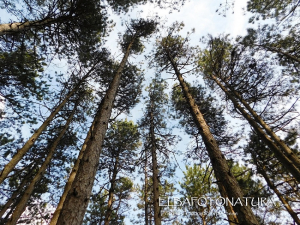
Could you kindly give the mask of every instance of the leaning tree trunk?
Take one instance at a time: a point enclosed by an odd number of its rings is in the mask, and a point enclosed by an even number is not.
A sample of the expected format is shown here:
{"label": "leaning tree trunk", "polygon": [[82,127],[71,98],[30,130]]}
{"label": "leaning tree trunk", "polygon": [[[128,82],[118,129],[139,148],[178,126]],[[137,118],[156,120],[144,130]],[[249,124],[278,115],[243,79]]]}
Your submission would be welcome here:
{"label": "leaning tree trunk", "polygon": [[[281,146],[280,147],[290,161],[298,168],[300,168],[300,158],[287,146],[283,140],[281,140],[262,118],[257,114],[255,110],[253,110],[247,102],[242,98],[240,94],[239,94],[229,86],[229,88],[236,97],[245,107],[253,117],[256,122],[261,125],[261,126],[271,138],[275,143],[277,146]],[[218,78],[214,77],[213,79],[215,80]],[[230,99],[232,99],[233,96],[232,95]]]}
{"label": "leaning tree trunk", "polygon": [[249,205],[246,205],[245,201],[244,201],[242,192],[235,178],[231,172],[229,168],[226,160],[224,156],[221,152],[217,143],[215,139],[211,133],[209,127],[206,122],[203,116],[190,93],[188,87],[184,81],[182,76],[178,69],[176,64],[171,56],[169,52],[166,53],[171,64],[180,83],[183,93],[188,104],[195,123],[201,135],[205,145],[212,164],[215,175],[220,189],[221,189],[223,184],[229,199],[240,199],[243,204],[243,206],[236,204],[233,207],[237,215],[240,224],[246,225],[250,225],[259,224]]}
{"label": "leaning tree trunk", "polygon": [[[150,122],[150,127],[151,145],[151,149],[152,165],[152,169],[153,189],[153,197],[154,217],[154,221],[155,225],[161,225],[161,215],[159,203],[159,182],[158,178],[159,174],[157,161],[156,148],[156,143],[154,129],[154,125],[153,106],[153,102],[151,103]],[[151,101],[153,101],[152,98]]]}
{"label": "leaning tree trunk", "polygon": [[86,79],[94,69],[95,67],[94,65],[88,72],[76,85],[66,96],[64,99],[55,109],[50,115],[28,140],[21,149],[20,148],[10,161],[4,168],[1,172],[0,175],[0,184],[4,181],[8,174],[13,170],[16,165],[22,158],[33,145],[38,138],[57,114],[63,107],[68,101],[71,96],[77,91],[80,86]]}
{"label": "leaning tree trunk", "polygon": [[100,104],[98,110],[97,117],[95,117],[93,125],[93,131],[90,136],[87,136],[87,145],[79,164],[79,167],[71,188],[64,202],[57,224],[66,225],[68,224],[73,225],[78,225],[82,224],[85,212],[88,204],[94,181],[99,162],[99,159],[102,148],[103,141],[105,136],[114,101],[120,81],[122,71],[130,53],[130,50],[133,44],[134,37],[128,46],[128,47],[120,65],[116,73],[110,86]]}
{"label": "leaning tree trunk", "polygon": [[244,117],[249,123],[257,133],[259,136],[275,155],[276,157],[284,166],[294,177],[300,184],[300,167],[298,167],[289,159],[287,155],[284,154],[281,150],[270,138],[262,129],[256,122],[244,109],[237,101],[232,95],[221,83],[215,76],[211,75],[211,77],[216,83],[224,92],[232,102],[237,109],[241,112]]}
{"label": "leaning tree trunk", "polygon": [[14,34],[22,32],[28,30],[32,28],[40,28],[51,25],[52,24],[66,21],[76,17],[68,16],[60,16],[62,17],[54,18],[45,18],[41,20],[34,21],[18,22],[2,24],[0,24],[0,36],[2,36],[8,34]]}
{"label": "leaning tree trunk", "polygon": [[[16,191],[14,191],[10,198],[8,200],[5,204],[6,205],[2,206],[0,213],[0,219],[1,217],[2,218],[4,214],[11,214],[6,212],[8,209],[12,210],[14,209],[16,204],[15,203],[20,200],[20,195],[22,194],[23,190],[23,189],[30,181],[30,179],[34,171],[33,167],[30,171],[24,178]],[[0,223],[1,225],[1,222]],[[1,221],[1,219],[0,220]]]}
{"label": "leaning tree trunk", "polygon": [[271,188],[280,200],[290,215],[293,219],[296,224],[300,225],[300,220],[297,215],[297,213],[295,213],[288,202],[280,192],[275,185],[271,180],[267,174],[264,165],[260,165],[255,155],[253,154],[252,154],[254,162],[257,167],[258,172],[262,175],[267,183],[269,188]]}
{"label": "leaning tree trunk", "polygon": [[110,182],[111,184],[111,186],[109,190],[108,196],[108,200],[107,209],[105,213],[105,216],[104,225],[109,225],[109,223],[111,219],[112,209],[113,199],[114,191],[116,183],[116,179],[118,171],[119,163],[119,156],[117,156],[116,159],[113,170],[112,178]]}
{"label": "leaning tree trunk", "polygon": [[285,57],[297,62],[300,63],[300,59],[296,57],[295,56],[290,54],[287,52],[282,51],[278,49],[264,45],[254,45],[259,47],[265,49],[269,51],[277,53],[282,56],[286,56]]}
{"label": "leaning tree trunk", "polygon": [[[84,154],[87,144],[87,142],[91,136],[94,126],[94,121],[93,124],[91,126],[84,143],[83,144],[76,161],[69,176],[69,178],[65,186],[64,191],[57,206],[50,223],[49,225],[53,225],[57,224],[57,221],[61,212],[64,202],[71,188],[72,184],[74,180],[79,167],[80,162]],[[97,118],[97,113],[96,116]]]}
{"label": "leaning tree trunk", "polygon": [[45,160],[35,176],[29,185],[26,189],[20,201],[16,207],[13,213],[13,214],[7,223],[7,225],[15,225],[23,212],[24,212],[27,203],[33,192],[36,185],[42,178],[47,168],[50,163],[55,152],[56,148],[60,141],[63,136],[67,130],[70,124],[71,123],[77,107],[79,99],[77,101],[72,112],[63,128],[49,149],[48,154]]}
{"label": "leaning tree trunk", "polygon": [[[234,211],[233,206],[230,204],[225,204],[224,206],[227,213],[227,217],[229,224],[230,225],[234,225],[239,224],[237,215]],[[226,199],[227,197],[228,199],[228,196],[226,192],[225,188],[223,184],[219,183],[218,185],[221,196]]]}

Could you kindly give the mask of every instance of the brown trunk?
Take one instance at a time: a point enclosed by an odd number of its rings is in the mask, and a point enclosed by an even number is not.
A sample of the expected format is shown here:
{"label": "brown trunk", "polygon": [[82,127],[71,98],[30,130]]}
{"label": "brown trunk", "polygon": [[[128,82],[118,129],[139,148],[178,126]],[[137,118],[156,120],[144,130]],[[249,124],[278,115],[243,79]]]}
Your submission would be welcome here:
{"label": "brown trunk", "polygon": [[300,172],[299,167],[295,166],[293,163],[274,143],[265,133],[255,121],[244,109],[222,84],[220,82],[216,77],[212,75],[211,77],[224,92],[232,102],[236,108],[240,111],[245,118],[258,134],[259,136],[266,144],[275,155],[277,158],[285,167],[294,177],[300,184]]}
{"label": "brown trunk", "polygon": [[293,210],[289,204],[284,197],[276,187],[272,181],[270,179],[265,170],[265,166],[261,165],[257,162],[255,155],[253,158],[255,163],[257,166],[258,172],[263,176],[266,181],[268,185],[274,192],[280,200],[281,201],[283,205],[291,216],[296,224],[300,225],[300,220],[297,215]]}
{"label": "brown trunk", "polygon": [[[227,213],[227,217],[229,224],[230,225],[234,225],[239,224],[238,221],[238,219],[236,213],[235,213],[232,205],[230,204],[225,204],[224,206]],[[228,196],[224,187],[221,183],[217,186],[219,186],[219,190],[222,197],[224,198],[228,198]]]}
{"label": "brown trunk", "polygon": [[119,156],[117,156],[113,171],[112,178],[110,182],[111,184],[111,188],[110,186],[108,197],[109,195],[107,209],[105,215],[105,219],[104,223],[105,225],[109,225],[110,219],[111,221],[112,207],[113,201],[113,197],[115,186],[117,174],[118,172]]}
{"label": "brown trunk", "polygon": [[[68,180],[65,186],[64,191],[62,195],[49,225],[56,225],[63,206],[65,200],[71,188],[72,184],[74,180],[79,167],[80,162],[84,154],[85,148],[86,150],[88,140],[89,140],[94,129],[94,127],[95,121],[94,121],[91,126],[88,133],[84,143],[83,144],[81,149],[74,166],[73,167]],[[97,112],[96,117],[98,117],[99,110],[98,113]]]}
{"label": "brown trunk", "polygon": [[147,169],[148,159],[146,151],[145,154],[145,158],[146,156],[145,163],[145,169],[143,170],[145,170],[144,174],[145,172],[145,177],[144,192],[144,198],[145,210],[144,208],[145,212],[145,225],[148,225],[148,184]]}
{"label": "brown trunk", "polygon": [[300,168],[300,160],[298,156],[286,145],[284,141],[279,138],[273,131],[264,121],[250,106],[237,92],[231,89],[230,89],[234,94],[252,115],[255,121],[261,125],[262,127],[266,132],[272,139],[283,151],[289,160],[298,168]]}
{"label": "brown trunk", "polygon": [[37,21],[16,22],[14,23],[0,24],[0,36],[2,36],[6,34],[11,34],[20,32],[25,31],[32,28],[43,27],[56,23],[68,20],[69,20],[73,17],[67,16],[60,16],[62,17],[54,18],[47,18]]}
{"label": "brown trunk", "polygon": [[154,219],[155,225],[161,225],[161,216],[159,202],[159,182],[158,177],[159,173],[158,169],[156,151],[156,143],[154,131],[154,118],[152,110],[153,106],[152,102],[151,104],[150,123],[151,146],[151,150],[153,173],[152,177],[153,179],[153,197],[154,215]]}
{"label": "brown trunk", "polygon": [[300,59],[299,59],[296,57],[286,52],[284,52],[278,49],[270,47],[263,45],[256,45],[256,46],[269,50],[269,51],[278,53],[280,55],[286,56],[286,57],[291,59],[299,63],[300,63]]}
{"label": "brown trunk", "polygon": [[90,74],[93,71],[94,67],[89,70],[89,71],[72,90],[68,93],[64,99],[43,123],[35,132],[24,145],[21,149],[20,148],[10,161],[4,168],[1,172],[0,175],[0,184],[4,181],[8,174],[13,170],[16,165],[22,158],[26,153],[34,144],[35,142],[48,125],[57,114],[68,101],[71,96],[77,91],[80,86]]}
{"label": "brown trunk", "polygon": [[0,212],[0,218],[2,218],[2,217],[9,208],[13,208],[16,206],[11,207],[11,205],[15,202],[18,197],[22,192],[23,187],[30,181],[29,178],[31,177],[34,170],[33,167],[31,170],[22,181],[20,185],[19,185],[17,190],[14,192],[10,198],[2,208]]}
{"label": "brown trunk", "polygon": [[47,168],[50,163],[53,156],[55,152],[56,148],[69,126],[72,121],[74,115],[78,104],[78,101],[77,101],[72,112],[67,121],[61,132],[52,144],[50,148],[47,156],[44,162],[33,179],[29,185],[26,189],[20,201],[16,207],[13,213],[13,214],[7,223],[7,225],[15,225],[17,222],[19,218],[25,209],[28,201],[31,196],[34,189],[37,183],[40,181],[44,174]]}
{"label": "brown trunk", "polygon": [[235,204],[233,207],[236,213],[240,224],[246,225],[250,225],[259,224],[251,209],[249,205],[246,205],[243,196],[242,192],[235,178],[232,173],[231,173],[226,160],[224,156],[221,152],[217,143],[215,139],[211,133],[209,127],[206,122],[203,116],[190,93],[188,87],[184,81],[178,69],[176,64],[168,52],[168,57],[180,83],[183,93],[188,104],[195,123],[201,135],[205,145],[212,164],[213,169],[220,189],[221,189],[220,184],[224,186],[226,192],[228,197],[235,200],[240,199],[243,204],[243,207],[239,204]]}
{"label": "brown trunk", "polygon": [[99,116],[95,117],[93,125],[94,127],[91,135],[86,142],[87,146],[83,154],[82,160],[80,160],[79,167],[71,188],[64,202],[57,224],[66,225],[68,224],[73,225],[78,225],[82,224],[83,218],[87,207],[94,181],[99,162],[100,152],[101,154],[102,145],[106,132],[114,101],[120,81],[122,71],[129,55],[132,44],[133,44],[134,38],[131,43],[130,43],[119,67],[107,92],[98,108]]}

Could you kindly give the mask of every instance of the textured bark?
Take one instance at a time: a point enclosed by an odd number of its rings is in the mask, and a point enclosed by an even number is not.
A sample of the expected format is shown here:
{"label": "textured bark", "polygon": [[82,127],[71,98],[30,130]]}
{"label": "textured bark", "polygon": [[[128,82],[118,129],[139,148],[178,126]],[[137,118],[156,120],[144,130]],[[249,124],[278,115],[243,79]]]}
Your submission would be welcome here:
{"label": "textured bark", "polygon": [[[86,150],[88,140],[89,140],[94,129],[94,125],[95,121],[94,121],[90,128],[84,143],[83,144],[81,149],[74,166],[73,167],[68,180],[65,186],[64,191],[57,206],[50,223],[49,225],[53,225],[57,224],[57,221],[61,212],[64,202],[68,194],[71,189],[72,184],[74,180],[79,167],[80,161],[81,161],[84,154],[85,148]],[[96,117],[98,117],[98,114],[96,114]]]}
{"label": "textured bark", "polygon": [[112,178],[110,182],[111,184],[111,188],[110,186],[108,197],[109,195],[107,209],[105,213],[105,219],[104,223],[105,225],[109,225],[109,223],[111,219],[112,210],[113,198],[114,192],[116,181],[116,179],[118,171],[119,162],[119,158],[117,155],[113,170]]}
{"label": "textured bark", "polygon": [[145,161],[145,165],[144,172],[145,176],[144,193],[144,202],[145,206],[144,210],[145,214],[145,225],[149,225],[148,216],[148,184],[147,169],[148,159],[146,154],[145,152],[146,157]]}
{"label": "textured bark", "polygon": [[[238,219],[236,213],[235,213],[232,205],[230,204],[225,204],[224,206],[227,213],[227,217],[229,224],[230,225],[234,225],[239,224],[238,221]],[[228,196],[224,187],[220,182],[218,185],[220,193],[223,198],[227,198]]]}
{"label": "textured bark", "polygon": [[77,91],[80,86],[90,74],[93,71],[94,67],[89,70],[89,71],[72,90],[68,93],[64,99],[55,109],[43,123],[35,132],[24,145],[22,148],[17,151],[17,152],[10,161],[4,168],[1,172],[0,175],[0,184],[4,181],[8,174],[13,170],[16,165],[22,158],[26,153],[34,144],[35,142],[41,134],[57,114],[63,107],[68,101],[71,96]]}
{"label": "textured bark", "polygon": [[71,188],[64,202],[57,224],[66,225],[68,224],[73,225],[81,225],[84,217],[92,189],[96,173],[98,167],[100,154],[102,149],[102,145],[106,132],[114,101],[120,81],[122,71],[129,55],[132,44],[133,44],[134,38],[133,38],[127,49],[120,65],[107,92],[98,108],[98,116],[94,120],[93,124],[94,128],[92,133],[87,141],[87,145],[79,164],[79,167]]}
{"label": "textured bark", "polygon": [[152,110],[153,106],[153,103],[151,103],[150,122],[150,126],[151,146],[152,165],[152,169],[153,189],[153,199],[154,215],[154,219],[155,225],[161,225],[161,215],[159,203],[159,182],[158,177],[159,173],[158,168],[156,150],[156,143],[154,129],[154,118]]}
{"label": "textured bark", "polygon": [[236,204],[233,207],[236,213],[240,224],[248,225],[259,224],[249,205],[246,205],[243,196],[242,192],[235,178],[231,172],[229,168],[226,160],[224,156],[221,152],[217,143],[215,139],[211,133],[209,127],[206,122],[203,116],[190,93],[188,87],[184,81],[182,76],[178,69],[176,64],[170,54],[167,51],[167,55],[170,62],[180,83],[183,93],[188,104],[195,123],[201,135],[205,145],[212,164],[213,169],[220,189],[221,189],[223,185],[228,197],[235,200],[239,199],[243,202],[243,206]]}
{"label": "textured bark", "polygon": [[211,77],[216,83],[224,92],[232,102],[234,105],[242,114],[249,123],[252,126],[259,136],[275,155],[278,160],[282,163],[289,172],[293,175],[296,180],[300,183],[300,167],[298,167],[283,153],[279,147],[275,145],[275,144],[270,138],[261,128],[256,122],[244,109],[231,94],[221,83],[216,77],[212,75]]}
{"label": "textured bark", "polygon": [[32,28],[44,27],[52,24],[69,20],[74,17],[68,16],[60,16],[62,17],[54,18],[47,18],[40,20],[36,21],[16,22],[14,23],[0,24],[0,36],[2,36],[6,34],[11,34],[21,32],[28,30]]}
{"label": "textured bark", "polygon": [[50,163],[55,152],[56,148],[69,126],[72,121],[74,115],[78,104],[78,101],[77,101],[72,112],[63,128],[58,136],[52,144],[50,148],[49,149],[48,154],[45,160],[35,176],[29,185],[26,189],[20,201],[16,207],[13,213],[13,214],[7,223],[7,225],[15,225],[17,222],[19,218],[24,211],[26,207],[26,205],[33,192],[36,185],[42,178],[47,168]]}

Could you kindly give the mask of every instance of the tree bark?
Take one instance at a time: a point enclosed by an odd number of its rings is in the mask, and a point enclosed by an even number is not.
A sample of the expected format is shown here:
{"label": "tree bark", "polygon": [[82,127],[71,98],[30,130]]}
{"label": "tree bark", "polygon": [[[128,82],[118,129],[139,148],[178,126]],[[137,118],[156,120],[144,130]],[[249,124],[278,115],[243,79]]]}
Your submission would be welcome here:
{"label": "tree bark", "polygon": [[[86,150],[88,140],[89,140],[94,129],[95,122],[94,120],[87,134],[87,136],[83,144],[76,161],[69,176],[69,178],[65,186],[64,191],[57,206],[50,223],[49,225],[56,225],[60,214],[63,207],[64,202],[68,194],[71,189],[72,184],[74,180],[79,167],[80,162],[82,159],[84,154],[85,148]],[[97,117],[100,115],[96,114],[96,118]]]}
{"label": "tree bark", "polygon": [[[235,225],[239,224],[238,220],[237,215],[234,211],[233,206],[230,204],[225,204],[224,206],[227,213],[227,217],[229,224],[230,225]],[[228,196],[224,187],[221,183],[219,184],[218,185],[220,193],[223,198],[228,198]]]}
{"label": "tree bark", "polygon": [[114,101],[120,81],[122,71],[130,53],[130,50],[134,40],[134,37],[128,46],[128,47],[120,65],[116,73],[110,86],[101,102],[98,109],[99,113],[97,117],[95,117],[93,125],[94,126],[93,131],[87,141],[87,146],[83,154],[82,160],[80,160],[79,167],[71,188],[64,202],[57,224],[64,225],[70,224],[71,225],[78,225],[82,224],[85,212],[87,207],[94,181],[99,162],[99,159],[102,148],[102,144],[105,136]]}
{"label": "tree bark", "polygon": [[216,83],[224,92],[232,102],[237,109],[241,112],[244,117],[254,129],[258,134],[261,139],[262,139],[275,155],[276,157],[285,167],[294,177],[300,184],[300,167],[298,167],[282,152],[280,148],[274,144],[274,143],[266,134],[255,121],[244,109],[230,93],[221,83],[215,76],[211,75],[211,77]]}
{"label": "tree bark", "polygon": [[146,156],[145,163],[145,167],[144,172],[145,176],[144,193],[144,199],[145,209],[144,207],[145,213],[145,225],[149,225],[148,218],[148,182],[147,169],[148,159],[146,151],[145,154],[145,158]]}
{"label": "tree bark", "polygon": [[34,144],[35,142],[41,134],[57,114],[63,107],[68,101],[71,96],[76,92],[82,83],[83,83],[93,70],[95,66],[88,71],[88,72],[76,85],[66,96],[64,99],[55,109],[43,123],[35,132],[24,145],[22,148],[17,151],[17,152],[10,161],[4,168],[1,172],[0,175],[0,184],[4,181],[8,174],[13,170],[16,165],[22,158],[26,153]]}
{"label": "tree bark", "polygon": [[111,188],[110,186],[108,197],[109,195],[107,209],[105,215],[104,225],[109,225],[109,223],[111,219],[112,210],[113,198],[114,192],[116,181],[117,174],[118,172],[119,160],[119,156],[117,156],[116,159],[116,161],[114,165],[113,171],[112,178],[110,182],[111,184]]}
{"label": "tree bark", "polygon": [[180,83],[183,93],[188,104],[195,123],[201,135],[205,145],[212,164],[217,181],[220,189],[224,186],[228,197],[235,200],[240,199],[243,204],[243,207],[239,204],[235,204],[233,207],[237,215],[240,224],[247,225],[258,225],[258,222],[249,205],[246,205],[243,196],[242,192],[235,178],[231,172],[229,168],[226,160],[224,156],[221,152],[217,143],[215,139],[211,133],[209,127],[206,122],[203,116],[190,93],[188,87],[184,81],[182,76],[178,69],[176,64],[171,56],[169,52],[166,53],[171,64]]}
{"label": "tree bark", "polygon": [[66,21],[76,17],[68,16],[60,16],[62,17],[54,18],[46,18],[41,20],[35,21],[17,22],[4,24],[0,24],[0,36],[2,36],[6,34],[12,34],[17,33],[28,30],[32,28],[43,27],[56,23]]}
{"label": "tree bark", "polygon": [[[156,143],[154,131],[154,124],[153,107],[153,103],[151,103],[150,122],[150,126],[151,146],[152,166],[153,170],[151,171],[153,172],[152,176],[153,180],[153,197],[154,215],[154,219],[155,225],[161,225],[161,215],[159,203],[159,182],[158,177],[159,173],[158,168],[156,150]],[[151,101],[153,101],[152,98]]]}
{"label": "tree bark", "polygon": [[29,185],[26,189],[20,201],[16,207],[13,213],[13,214],[7,223],[7,225],[15,225],[23,212],[24,212],[27,203],[33,192],[36,185],[42,178],[47,168],[50,163],[55,152],[56,148],[60,141],[63,136],[67,130],[70,124],[71,123],[77,107],[79,99],[77,101],[72,112],[62,130],[58,136],[52,144],[50,148],[47,156],[44,162],[33,179]]}

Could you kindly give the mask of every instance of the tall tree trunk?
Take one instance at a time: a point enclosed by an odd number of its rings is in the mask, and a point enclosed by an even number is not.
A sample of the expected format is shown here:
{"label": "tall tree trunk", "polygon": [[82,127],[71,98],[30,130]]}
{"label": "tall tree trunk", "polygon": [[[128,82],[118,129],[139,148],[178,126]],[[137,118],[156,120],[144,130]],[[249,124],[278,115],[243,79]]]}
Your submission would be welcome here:
{"label": "tall tree trunk", "polygon": [[79,100],[77,100],[77,101],[72,112],[63,128],[58,136],[52,144],[50,148],[47,156],[44,162],[33,179],[29,185],[26,189],[20,201],[16,207],[13,213],[13,214],[7,223],[7,225],[15,225],[23,212],[24,212],[27,203],[32,194],[37,183],[40,181],[44,174],[47,168],[50,163],[53,156],[55,152],[56,148],[60,141],[63,136],[67,130],[70,124],[71,123],[77,107],[78,105]]}
{"label": "tall tree trunk", "polygon": [[104,225],[109,225],[109,223],[111,219],[112,210],[113,198],[114,192],[116,181],[117,174],[118,172],[119,160],[119,156],[117,156],[116,159],[113,170],[112,178],[110,182],[111,184],[111,188],[110,186],[108,197],[109,195],[108,202],[107,207],[108,207],[105,213],[105,218]]}
{"label": "tall tree trunk", "polygon": [[224,92],[232,102],[237,109],[241,112],[244,117],[254,129],[258,134],[259,136],[275,155],[276,157],[285,167],[294,177],[300,184],[300,167],[298,167],[283,153],[279,147],[275,145],[275,144],[270,138],[261,128],[256,122],[244,109],[237,101],[233,95],[228,91],[216,77],[212,75],[211,77],[216,83]]}
{"label": "tall tree trunk", "polygon": [[188,104],[195,123],[201,135],[205,145],[212,164],[213,169],[220,189],[224,186],[228,197],[235,200],[240,199],[243,204],[243,206],[236,204],[233,207],[237,215],[240,224],[247,225],[258,225],[258,222],[249,205],[246,205],[243,196],[242,192],[235,178],[231,172],[229,168],[226,160],[224,156],[221,152],[217,143],[215,139],[211,133],[209,127],[206,122],[203,116],[190,93],[188,87],[184,81],[182,76],[178,69],[176,64],[171,56],[169,52],[166,53],[170,62],[180,83],[183,93]]}
{"label": "tall tree trunk", "polygon": [[68,101],[71,96],[77,91],[80,86],[86,79],[94,69],[95,67],[94,65],[88,72],[75,86],[66,96],[64,99],[55,109],[50,115],[28,140],[21,149],[20,148],[10,161],[4,168],[1,172],[0,175],[0,184],[4,181],[8,174],[13,170],[16,165],[22,158],[26,153],[34,144],[35,142],[41,134],[57,114],[64,106]]}
{"label": "tall tree trunk", "polygon": [[[277,145],[277,146],[281,146],[280,147],[287,157],[296,167],[300,168],[300,158],[287,146],[283,140],[281,140],[265,122],[251,107],[241,96],[241,95],[228,85],[228,86],[230,90],[236,97],[245,107],[253,117],[256,122],[261,125],[261,126],[272,139]],[[214,80],[218,78],[214,77]],[[226,81],[225,84],[227,84]]]}
{"label": "tall tree trunk", "polygon": [[[23,187],[25,187],[28,182],[29,184],[30,180],[31,179],[29,179],[32,175],[34,171],[34,166],[30,171],[24,178],[21,183],[18,187],[18,188],[12,195],[8,200],[5,205],[1,208],[0,214],[0,218],[2,218],[5,213],[6,213],[7,209],[11,208],[11,209],[15,208],[15,204],[13,204],[14,203],[19,199],[22,192]],[[13,205],[12,207],[12,203]]]}
{"label": "tall tree trunk", "polygon": [[[235,225],[239,224],[237,215],[234,211],[233,206],[230,204],[225,204],[224,206],[227,213],[227,217],[229,224],[230,225]],[[220,183],[219,185],[218,183],[219,190],[222,197],[226,199],[227,197],[228,199],[228,196],[225,189],[224,185]]]}
{"label": "tall tree trunk", "polygon": [[152,168],[153,173],[152,177],[153,181],[153,197],[154,215],[154,219],[155,225],[161,225],[161,215],[159,203],[159,182],[158,177],[159,173],[157,161],[156,150],[156,143],[154,129],[154,125],[153,106],[152,100],[151,98],[151,103],[150,122],[150,128],[151,142],[151,146],[152,166],[153,170]]}
{"label": "tall tree trunk", "polygon": [[[94,120],[87,134],[87,136],[83,144],[76,161],[69,176],[69,178],[65,186],[64,191],[57,206],[49,225],[56,225],[60,214],[63,207],[64,202],[68,194],[71,189],[72,184],[74,180],[79,167],[80,162],[82,159],[84,154],[85,148],[86,150],[88,140],[89,140],[94,129],[95,121],[96,120]],[[99,115],[99,111],[98,111],[95,117],[98,117]]]}
{"label": "tall tree trunk", "polygon": [[145,165],[144,172],[145,176],[144,191],[144,199],[145,209],[144,207],[145,213],[145,225],[149,225],[148,218],[148,178],[147,173],[148,157],[146,151],[145,152],[145,157],[146,157],[145,161]]}
{"label": "tall tree trunk", "polygon": [[280,200],[281,201],[283,205],[291,216],[296,224],[300,225],[300,220],[297,215],[297,213],[295,213],[288,202],[280,192],[275,185],[271,180],[267,174],[265,170],[265,166],[260,164],[257,160],[256,156],[253,153],[253,159],[255,164],[256,164],[258,172],[263,176],[268,185],[274,192]]}
{"label": "tall tree trunk", "polygon": [[96,173],[98,167],[100,154],[102,149],[102,145],[106,132],[114,101],[120,81],[122,71],[125,65],[135,38],[133,38],[128,47],[120,65],[116,73],[110,86],[101,102],[98,109],[98,116],[94,120],[93,127],[94,125],[93,131],[87,141],[87,146],[83,154],[82,160],[80,160],[79,167],[71,188],[64,202],[57,224],[66,225],[68,224],[73,225],[78,225],[82,224],[83,219],[88,203],[92,189]]}
{"label": "tall tree trunk", "polygon": [[75,17],[69,16],[60,16],[62,17],[54,18],[45,18],[41,20],[34,21],[18,22],[4,24],[0,24],[0,36],[2,36],[6,34],[12,34],[28,30],[32,28],[39,28],[43,27],[48,26],[55,23],[67,21],[73,18],[75,19]]}

